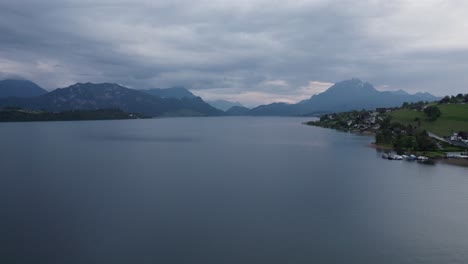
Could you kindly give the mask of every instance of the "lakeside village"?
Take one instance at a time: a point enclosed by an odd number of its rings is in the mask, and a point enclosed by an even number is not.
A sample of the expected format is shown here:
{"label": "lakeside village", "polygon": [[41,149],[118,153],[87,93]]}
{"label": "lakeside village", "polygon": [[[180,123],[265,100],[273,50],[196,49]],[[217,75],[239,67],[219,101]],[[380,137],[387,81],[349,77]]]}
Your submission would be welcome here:
{"label": "lakeside village", "polygon": [[[426,102],[410,103],[404,103],[401,107],[391,108],[378,108],[374,110],[366,110],[336,113],[322,115],[318,121],[309,121],[305,124],[344,131],[375,135],[375,145],[379,148],[396,151],[396,155],[390,152],[382,154],[382,158],[392,160],[413,160],[426,161],[443,158],[454,159],[468,159],[468,131],[453,131],[453,127],[437,127],[440,126],[450,126],[449,118],[444,119],[444,113],[452,109],[457,109],[456,114],[462,116],[463,128],[468,128],[468,120],[463,119],[468,117],[465,112],[468,108],[467,102],[461,102],[457,105],[449,105],[441,100],[441,102],[430,103]],[[446,115],[453,117],[455,110]],[[428,130],[433,128],[435,131]]]}

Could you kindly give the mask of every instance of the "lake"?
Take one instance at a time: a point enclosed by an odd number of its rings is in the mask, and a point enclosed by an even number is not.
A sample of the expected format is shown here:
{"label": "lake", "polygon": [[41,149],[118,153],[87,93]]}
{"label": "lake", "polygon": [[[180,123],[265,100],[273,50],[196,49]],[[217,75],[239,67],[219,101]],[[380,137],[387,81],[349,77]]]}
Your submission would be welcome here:
{"label": "lake", "polygon": [[182,118],[114,121],[9,123],[0,124],[0,263],[313,263],[468,263],[468,169],[445,164],[427,165],[412,162],[383,160],[375,149],[366,147],[374,138],[302,125],[308,118],[246,117],[220,117],[216,118]]}

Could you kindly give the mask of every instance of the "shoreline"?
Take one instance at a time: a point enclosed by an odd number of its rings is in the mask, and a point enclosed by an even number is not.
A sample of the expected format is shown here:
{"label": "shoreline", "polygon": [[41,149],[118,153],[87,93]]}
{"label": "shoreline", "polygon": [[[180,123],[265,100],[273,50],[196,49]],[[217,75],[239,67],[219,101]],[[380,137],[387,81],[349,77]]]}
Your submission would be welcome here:
{"label": "shoreline", "polygon": [[437,159],[438,162],[444,163],[450,165],[465,167],[468,167],[468,159],[455,159],[451,158],[453,159]]}
{"label": "shoreline", "polygon": [[[429,157],[429,160],[435,163],[439,163],[456,166],[467,167],[468,167],[468,159],[455,158],[435,157]],[[369,143],[371,144],[367,144],[367,147],[382,151],[382,152],[391,151],[395,152],[396,151],[393,147],[389,146],[381,146],[374,143]]]}
{"label": "shoreline", "polygon": [[[444,164],[464,167],[468,167],[468,159],[444,158],[446,157],[435,157],[431,156],[433,157],[429,157],[429,160],[435,163],[440,163]],[[313,125],[306,122],[307,123],[303,123],[304,125],[320,127],[333,130],[350,133],[357,135],[364,136],[374,136],[376,135],[375,131],[373,131],[363,130],[365,131],[347,130],[348,131],[328,127]],[[392,146],[379,145],[374,142],[365,145],[366,147],[375,149],[376,150],[384,152],[397,152],[397,150]]]}

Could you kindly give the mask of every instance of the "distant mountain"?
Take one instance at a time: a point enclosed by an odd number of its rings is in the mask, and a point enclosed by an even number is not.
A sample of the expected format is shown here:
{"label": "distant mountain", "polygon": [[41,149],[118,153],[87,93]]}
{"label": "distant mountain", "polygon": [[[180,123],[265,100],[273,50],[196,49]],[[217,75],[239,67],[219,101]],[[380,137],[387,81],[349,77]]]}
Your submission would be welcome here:
{"label": "distant mountain", "polygon": [[390,92],[391,91],[377,91],[370,83],[364,82],[358,79],[353,79],[336,83],[325,92],[312,96],[310,99],[304,100],[297,104],[283,104],[277,103],[256,107],[247,114],[252,115],[305,115],[313,113],[334,112],[339,112],[364,109],[372,109],[380,107],[392,107],[399,106],[404,102],[431,101],[439,100],[439,98],[427,93],[409,94],[403,90]]}
{"label": "distant mountain", "polygon": [[334,85],[324,92],[320,94],[312,96],[308,101],[303,104],[305,108],[300,110],[311,111],[334,111],[332,112],[365,109],[370,109],[380,107],[389,107],[400,106],[403,102],[430,101],[438,100],[438,98],[429,94],[426,96],[421,96],[417,94],[412,95],[402,90],[396,92],[384,91],[378,91],[369,82],[363,82],[357,78],[350,80],[339,82]]}
{"label": "distant mountain", "polygon": [[410,94],[405,91],[401,89],[400,89],[396,91],[389,91],[390,93],[398,95],[408,95]]}
{"label": "distant mountain", "polygon": [[420,99],[420,101],[425,101],[432,102],[432,101],[441,99],[441,97],[437,97],[427,92],[419,92],[413,95]]}
{"label": "distant mountain", "polygon": [[248,114],[250,110],[251,109],[241,106],[234,106],[232,107],[226,111],[225,110],[226,115],[231,116],[243,116]]}
{"label": "distant mountain", "polygon": [[223,110],[221,111],[226,111],[235,106],[242,107],[244,107],[241,103],[237,102],[233,102],[225,100],[215,100],[211,101],[207,101],[207,103],[218,109]]}
{"label": "distant mountain", "polygon": [[145,90],[143,89],[139,91],[143,92],[162,98],[175,98],[179,99],[186,98],[193,98],[197,97],[185,88],[183,87],[170,87],[172,88],[168,88],[160,89],[162,88],[147,89]]}
{"label": "distant mountain", "polygon": [[297,104],[277,103],[273,103],[271,104],[258,106],[250,110],[247,114],[247,115],[256,116],[289,116],[300,115],[300,114],[297,110]]}
{"label": "distant mountain", "polygon": [[161,98],[152,95],[111,83],[102,83],[98,84],[88,83],[78,83],[66,88],[60,88],[46,94],[37,97],[29,98],[6,98],[0,99],[0,107],[5,106],[26,108],[27,109],[42,109],[47,111],[58,112],[72,110],[119,109],[126,112],[143,114],[149,116],[198,116],[221,115],[225,113],[211,106],[198,97],[190,98],[185,97],[181,99],[173,98]]}
{"label": "distant mountain", "polygon": [[420,101],[429,101],[429,102],[440,99],[440,97],[436,97],[433,95],[429,93],[425,92],[419,92],[415,94],[412,95],[403,90],[399,89],[401,90],[393,91],[388,91],[391,93],[397,95],[405,96],[409,96],[415,98],[416,98]]}
{"label": "distant mountain", "polygon": [[48,92],[36,84],[30,81],[26,80],[20,80],[9,79],[0,81],[0,98],[13,97],[32,97],[42,95]]}

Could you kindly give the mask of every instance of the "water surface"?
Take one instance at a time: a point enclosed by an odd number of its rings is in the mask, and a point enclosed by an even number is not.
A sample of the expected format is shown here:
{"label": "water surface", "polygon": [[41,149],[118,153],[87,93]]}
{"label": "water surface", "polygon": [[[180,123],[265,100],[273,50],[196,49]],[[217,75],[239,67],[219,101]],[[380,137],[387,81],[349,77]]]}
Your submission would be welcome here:
{"label": "water surface", "polygon": [[116,121],[12,123],[0,123],[0,231],[1,263],[468,263],[468,168],[439,164],[432,166],[408,162],[382,160],[374,149],[366,147],[372,138],[301,125],[305,118],[182,118]]}

